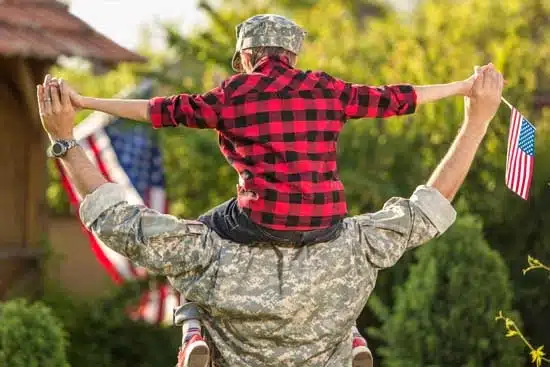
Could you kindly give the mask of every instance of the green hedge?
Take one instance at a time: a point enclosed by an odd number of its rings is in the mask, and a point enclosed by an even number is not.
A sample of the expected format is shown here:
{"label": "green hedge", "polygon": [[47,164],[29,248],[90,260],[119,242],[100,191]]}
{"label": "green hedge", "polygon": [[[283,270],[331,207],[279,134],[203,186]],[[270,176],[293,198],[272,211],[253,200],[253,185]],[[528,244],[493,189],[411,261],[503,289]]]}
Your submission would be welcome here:
{"label": "green hedge", "polygon": [[89,302],[84,302],[72,299],[61,293],[50,293],[46,301],[63,321],[70,338],[71,346],[68,351],[69,360],[72,366],[85,367],[107,366],[112,367],[142,367],[175,366],[177,359],[177,354],[181,339],[181,331],[175,327],[161,327],[131,320],[127,315],[127,307],[136,305],[138,301],[135,296],[147,285],[135,283],[121,287],[106,297]]}
{"label": "green hedge", "polygon": [[0,366],[13,367],[69,367],[66,350],[68,345],[67,336],[62,323],[47,306],[40,302],[29,304],[26,300],[18,299],[0,304]]}

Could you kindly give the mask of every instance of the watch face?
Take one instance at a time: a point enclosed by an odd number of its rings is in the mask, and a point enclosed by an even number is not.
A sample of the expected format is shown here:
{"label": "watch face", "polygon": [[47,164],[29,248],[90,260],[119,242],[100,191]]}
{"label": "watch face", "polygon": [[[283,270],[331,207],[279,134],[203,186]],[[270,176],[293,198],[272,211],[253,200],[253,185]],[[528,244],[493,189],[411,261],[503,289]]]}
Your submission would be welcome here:
{"label": "watch face", "polygon": [[54,143],[52,147],[52,151],[54,155],[59,155],[63,153],[64,149],[63,145],[59,143]]}

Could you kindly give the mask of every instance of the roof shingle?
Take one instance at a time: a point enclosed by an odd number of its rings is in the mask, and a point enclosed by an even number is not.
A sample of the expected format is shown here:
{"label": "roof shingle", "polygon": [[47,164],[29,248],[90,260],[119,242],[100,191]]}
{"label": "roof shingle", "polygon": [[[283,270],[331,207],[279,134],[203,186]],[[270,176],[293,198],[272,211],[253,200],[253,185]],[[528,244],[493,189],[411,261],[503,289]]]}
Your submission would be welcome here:
{"label": "roof shingle", "polygon": [[122,47],[96,31],[83,21],[68,11],[68,6],[55,0],[0,0],[0,55],[9,56],[19,56],[43,59],[55,59],[59,56],[77,56],[92,60],[98,60],[106,63],[129,62],[145,62],[145,58],[133,52]]}

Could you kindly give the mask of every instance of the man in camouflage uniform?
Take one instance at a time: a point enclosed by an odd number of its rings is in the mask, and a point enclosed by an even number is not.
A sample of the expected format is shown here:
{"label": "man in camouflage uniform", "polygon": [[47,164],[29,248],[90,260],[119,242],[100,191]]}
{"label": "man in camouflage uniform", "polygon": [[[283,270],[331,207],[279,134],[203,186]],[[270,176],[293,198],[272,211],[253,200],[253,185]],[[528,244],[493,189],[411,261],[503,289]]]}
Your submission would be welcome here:
{"label": "man in camouflage uniform", "polygon": [[378,271],[393,266],[406,251],[416,247],[445,232],[455,219],[455,212],[450,203],[464,180],[478,148],[499,105],[504,82],[501,75],[491,64],[477,75],[470,97],[465,99],[465,120],[453,144],[426,184],[419,186],[409,198],[391,198],[379,212],[346,218],[339,237],[333,241],[300,247],[273,245],[244,246],[221,238],[204,224],[159,213],[142,206],[128,204],[122,187],[106,180],[73,139],[74,109],[71,104],[69,93],[63,82],[57,86],[37,86],[40,113],[44,127],[53,143],[49,155],[59,159],[71,176],[79,193],[85,197],[80,208],[80,216],[84,224],[109,247],[152,272],[167,276],[172,285],[200,307],[208,333],[218,353],[214,361],[217,366],[240,367],[259,366],[351,366],[351,328],[374,287]]}

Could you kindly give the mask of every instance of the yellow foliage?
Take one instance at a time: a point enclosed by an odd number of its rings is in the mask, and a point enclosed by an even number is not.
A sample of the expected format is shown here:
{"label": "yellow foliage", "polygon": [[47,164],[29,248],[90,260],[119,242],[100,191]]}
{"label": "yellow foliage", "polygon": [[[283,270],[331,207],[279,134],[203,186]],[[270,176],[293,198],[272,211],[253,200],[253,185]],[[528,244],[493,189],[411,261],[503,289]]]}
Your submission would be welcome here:
{"label": "yellow foliage", "polygon": [[[519,337],[526,346],[528,347],[531,358],[531,362],[537,367],[541,366],[543,362],[550,363],[550,359],[544,358],[546,354],[543,352],[544,346],[540,346],[535,349],[530,342],[526,338],[513,320],[507,317],[500,311],[495,320],[498,321],[504,321],[505,325],[506,332],[506,337]],[[529,267],[523,270],[523,274],[535,269],[542,269],[550,272],[550,268],[542,263],[538,259],[531,257],[529,254],[528,259]]]}

